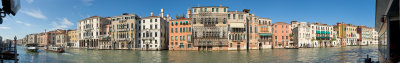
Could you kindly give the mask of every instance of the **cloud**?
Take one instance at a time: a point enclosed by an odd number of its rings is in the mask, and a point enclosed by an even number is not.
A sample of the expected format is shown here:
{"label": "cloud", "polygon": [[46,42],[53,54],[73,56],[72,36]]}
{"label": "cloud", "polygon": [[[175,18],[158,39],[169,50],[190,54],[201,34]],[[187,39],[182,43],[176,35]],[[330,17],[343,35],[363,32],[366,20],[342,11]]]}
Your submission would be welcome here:
{"label": "cloud", "polygon": [[21,12],[26,14],[35,18],[43,19],[47,19],[47,17],[43,15],[43,13],[39,10],[32,10],[30,11],[21,11]]}
{"label": "cloud", "polygon": [[92,2],[96,0],[81,0],[84,4],[90,6],[94,4]]}
{"label": "cloud", "polygon": [[11,29],[8,27],[0,27],[0,29]]}
{"label": "cloud", "polygon": [[24,24],[26,26],[31,26],[31,24],[17,20],[16,23]]}
{"label": "cloud", "polygon": [[32,2],[33,4],[34,0],[26,0],[27,2],[31,4]]}
{"label": "cloud", "polygon": [[53,21],[51,24],[48,24],[54,27],[51,29],[64,29],[74,25],[74,23],[73,23],[66,18],[60,18],[57,20],[61,20],[58,22]]}

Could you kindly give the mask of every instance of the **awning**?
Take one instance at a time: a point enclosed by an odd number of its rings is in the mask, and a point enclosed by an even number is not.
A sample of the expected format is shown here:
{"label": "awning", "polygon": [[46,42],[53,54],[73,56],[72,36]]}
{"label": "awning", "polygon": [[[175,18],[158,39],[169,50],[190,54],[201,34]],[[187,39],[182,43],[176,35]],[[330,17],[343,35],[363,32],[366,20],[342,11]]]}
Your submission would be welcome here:
{"label": "awning", "polygon": [[325,31],[321,31],[322,34],[325,34]]}
{"label": "awning", "polygon": [[259,33],[260,36],[272,36],[272,34],[263,33]]}
{"label": "awning", "polygon": [[230,27],[233,28],[245,28],[243,23],[230,23]]}
{"label": "awning", "polygon": [[330,34],[329,30],[327,33],[328,34]]}
{"label": "awning", "polygon": [[321,31],[316,31],[317,34],[321,33]]}

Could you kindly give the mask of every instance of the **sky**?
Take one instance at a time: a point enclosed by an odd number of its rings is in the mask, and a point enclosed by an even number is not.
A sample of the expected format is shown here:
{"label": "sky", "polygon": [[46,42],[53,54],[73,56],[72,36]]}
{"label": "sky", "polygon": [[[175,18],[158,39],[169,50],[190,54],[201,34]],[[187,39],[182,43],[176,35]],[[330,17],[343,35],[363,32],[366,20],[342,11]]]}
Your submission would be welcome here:
{"label": "sky", "polygon": [[375,5],[375,0],[20,0],[21,5],[21,9],[17,12],[16,16],[9,15],[3,19],[3,24],[0,24],[0,35],[5,39],[12,39],[15,35],[19,38],[25,37],[26,34],[37,33],[57,29],[75,29],[77,28],[76,24],[81,20],[91,16],[111,17],[120,15],[123,13],[127,13],[136,14],[142,17],[148,17],[152,11],[156,15],[160,14],[160,9],[164,8],[164,13],[169,14],[174,18],[177,15],[181,15],[185,14],[188,8],[200,6],[218,6],[220,5],[229,7],[229,11],[241,11],[244,9],[250,9],[250,12],[260,17],[272,19],[272,23],[277,22],[283,22],[290,23],[290,21],[308,22],[312,23],[317,22],[332,25],[336,24],[338,22],[342,22],[357,25],[362,25],[370,27],[374,27]]}

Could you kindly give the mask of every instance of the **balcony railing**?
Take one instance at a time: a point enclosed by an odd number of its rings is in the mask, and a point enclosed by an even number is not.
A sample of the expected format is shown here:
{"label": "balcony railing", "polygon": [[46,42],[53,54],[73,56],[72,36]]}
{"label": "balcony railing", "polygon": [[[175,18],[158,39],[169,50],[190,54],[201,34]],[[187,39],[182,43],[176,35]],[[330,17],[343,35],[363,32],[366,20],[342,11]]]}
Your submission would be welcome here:
{"label": "balcony railing", "polygon": [[124,29],[117,29],[118,32],[124,31],[128,31],[128,29],[126,28]]}
{"label": "balcony railing", "polygon": [[142,40],[152,40],[156,38],[153,37],[142,37]]}

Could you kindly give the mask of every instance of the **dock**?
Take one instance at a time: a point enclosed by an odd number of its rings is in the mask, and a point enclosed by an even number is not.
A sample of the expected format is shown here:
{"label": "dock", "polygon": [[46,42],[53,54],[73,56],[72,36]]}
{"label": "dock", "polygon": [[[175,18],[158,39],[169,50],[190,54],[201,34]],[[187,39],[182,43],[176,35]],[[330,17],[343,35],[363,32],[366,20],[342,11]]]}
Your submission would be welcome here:
{"label": "dock", "polygon": [[5,42],[2,42],[0,37],[0,59],[1,63],[4,63],[4,60],[8,60],[13,61],[16,63],[18,63],[18,58],[17,47],[16,36],[14,41],[10,40],[5,40]]}

